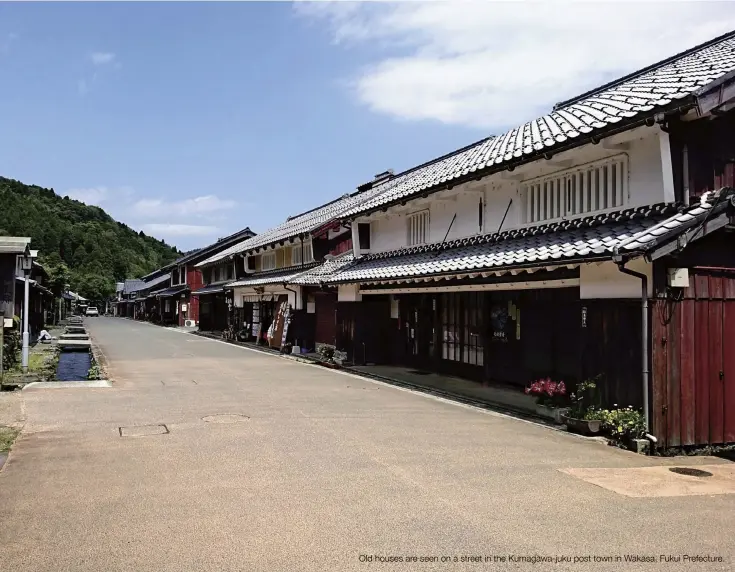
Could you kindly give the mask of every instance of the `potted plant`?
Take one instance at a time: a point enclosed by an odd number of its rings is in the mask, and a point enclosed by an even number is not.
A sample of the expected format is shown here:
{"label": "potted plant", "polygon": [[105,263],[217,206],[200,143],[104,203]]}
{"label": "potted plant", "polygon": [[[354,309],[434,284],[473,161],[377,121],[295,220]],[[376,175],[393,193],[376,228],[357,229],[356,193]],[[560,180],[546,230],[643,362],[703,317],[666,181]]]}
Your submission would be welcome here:
{"label": "potted plant", "polygon": [[590,404],[596,392],[597,386],[596,380],[600,377],[586,380],[578,384],[576,390],[570,396],[571,406],[564,417],[563,421],[567,426],[567,430],[584,435],[593,435],[599,433],[603,423],[601,411],[594,406]]}
{"label": "potted plant", "polygon": [[568,410],[564,407],[568,401],[567,388],[563,381],[557,382],[547,378],[535,381],[525,389],[525,393],[536,397],[536,412],[538,415],[552,419],[558,423],[562,422],[561,417]]}
{"label": "potted plant", "polygon": [[643,413],[630,406],[623,408],[618,408],[600,411],[600,415],[602,419],[602,426],[605,433],[615,442],[633,451],[640,453],[646,452],[648,445],[648,441],[643,438],[646,432],[645,421]]}

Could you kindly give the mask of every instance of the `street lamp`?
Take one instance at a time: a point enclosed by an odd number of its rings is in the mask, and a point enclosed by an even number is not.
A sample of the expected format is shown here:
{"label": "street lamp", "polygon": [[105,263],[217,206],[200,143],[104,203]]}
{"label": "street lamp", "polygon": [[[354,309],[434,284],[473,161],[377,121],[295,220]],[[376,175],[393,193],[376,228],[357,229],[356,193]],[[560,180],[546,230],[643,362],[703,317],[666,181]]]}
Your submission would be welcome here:
{"label": "street lamp", "polygon": [[38,255],[38,250],[31,250],[27,244],[23,255],[19,256],[20,260],[20,265],[25,277],[24,290],[23,323],[22,346],[22,369],[23,373],[27,373],[28,369],[29,343],[29,337],[28,324],[30,307],[29,300],[29,280],[33,265],[33,261]]}

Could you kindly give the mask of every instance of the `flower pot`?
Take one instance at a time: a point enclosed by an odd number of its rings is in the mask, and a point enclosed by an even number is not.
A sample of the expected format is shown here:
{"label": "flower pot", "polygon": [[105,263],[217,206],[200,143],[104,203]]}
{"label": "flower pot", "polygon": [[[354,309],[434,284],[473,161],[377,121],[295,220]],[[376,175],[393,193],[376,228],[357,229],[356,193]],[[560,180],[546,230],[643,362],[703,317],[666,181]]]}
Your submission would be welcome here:
{"label": "flower pot", "polygon": [[537,415],[553,420],[557,423],[562,423],[562,416],[566,414],[570,410],[567,408],[556,408],[538,404],[536,406],[536,411]]}
{"label": "flower pot", "polygon": [[563,422],[566,424],[569,431],[584,435],[594,435],[599,433],[601,428],[601,420],[587,420],[577,419],[564,416]]}

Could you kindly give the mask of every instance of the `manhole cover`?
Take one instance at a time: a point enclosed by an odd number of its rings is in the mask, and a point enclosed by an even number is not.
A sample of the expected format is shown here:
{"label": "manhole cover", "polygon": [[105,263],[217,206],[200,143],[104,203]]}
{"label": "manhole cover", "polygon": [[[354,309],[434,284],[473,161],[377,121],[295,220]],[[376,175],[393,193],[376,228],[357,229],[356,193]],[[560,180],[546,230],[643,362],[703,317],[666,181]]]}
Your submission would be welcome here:
{"label": "manhole cover", "polygon": [[228,424],[242,422],[246,421],[250,418],[248,416],[239,414],[217,414],[203,417],[202,419],[204,422],[211,423]]}
{"label": "manhole cover", "polygon": [[121,437],[134,437],[155,435],[168,434],[169,431],[166,425],[162,424],[156,425],[149,425],[125,427],[119,427],[119,432]]}
{"label": "manhole cover", "polygon": [[714,475],[710,472],[698,469],[686,467],[674,467],[669,469],[669,471],[679,474],[696,477],[710,477]]}

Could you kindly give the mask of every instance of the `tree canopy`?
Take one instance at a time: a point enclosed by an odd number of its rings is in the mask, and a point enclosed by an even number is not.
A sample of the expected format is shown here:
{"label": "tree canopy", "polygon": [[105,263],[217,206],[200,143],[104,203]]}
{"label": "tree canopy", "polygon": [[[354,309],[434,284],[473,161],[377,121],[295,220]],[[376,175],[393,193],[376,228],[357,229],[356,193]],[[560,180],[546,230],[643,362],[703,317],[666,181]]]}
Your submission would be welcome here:
{"label": "tree canopy", "polygon": [[133,230],[123,223],[117,222],[102,209],[56,194],[53,189],[47,189],[0,177],[0,235],[32,237],[31,247],[39,250],[40,261],[49,271],[53,289],[58,294],[66,281],[72,290],[91,300],[101,300],[114,293],[116,283],[128,278],[141,277],[171,262],[180,256],[176,249],[162,241]]}

